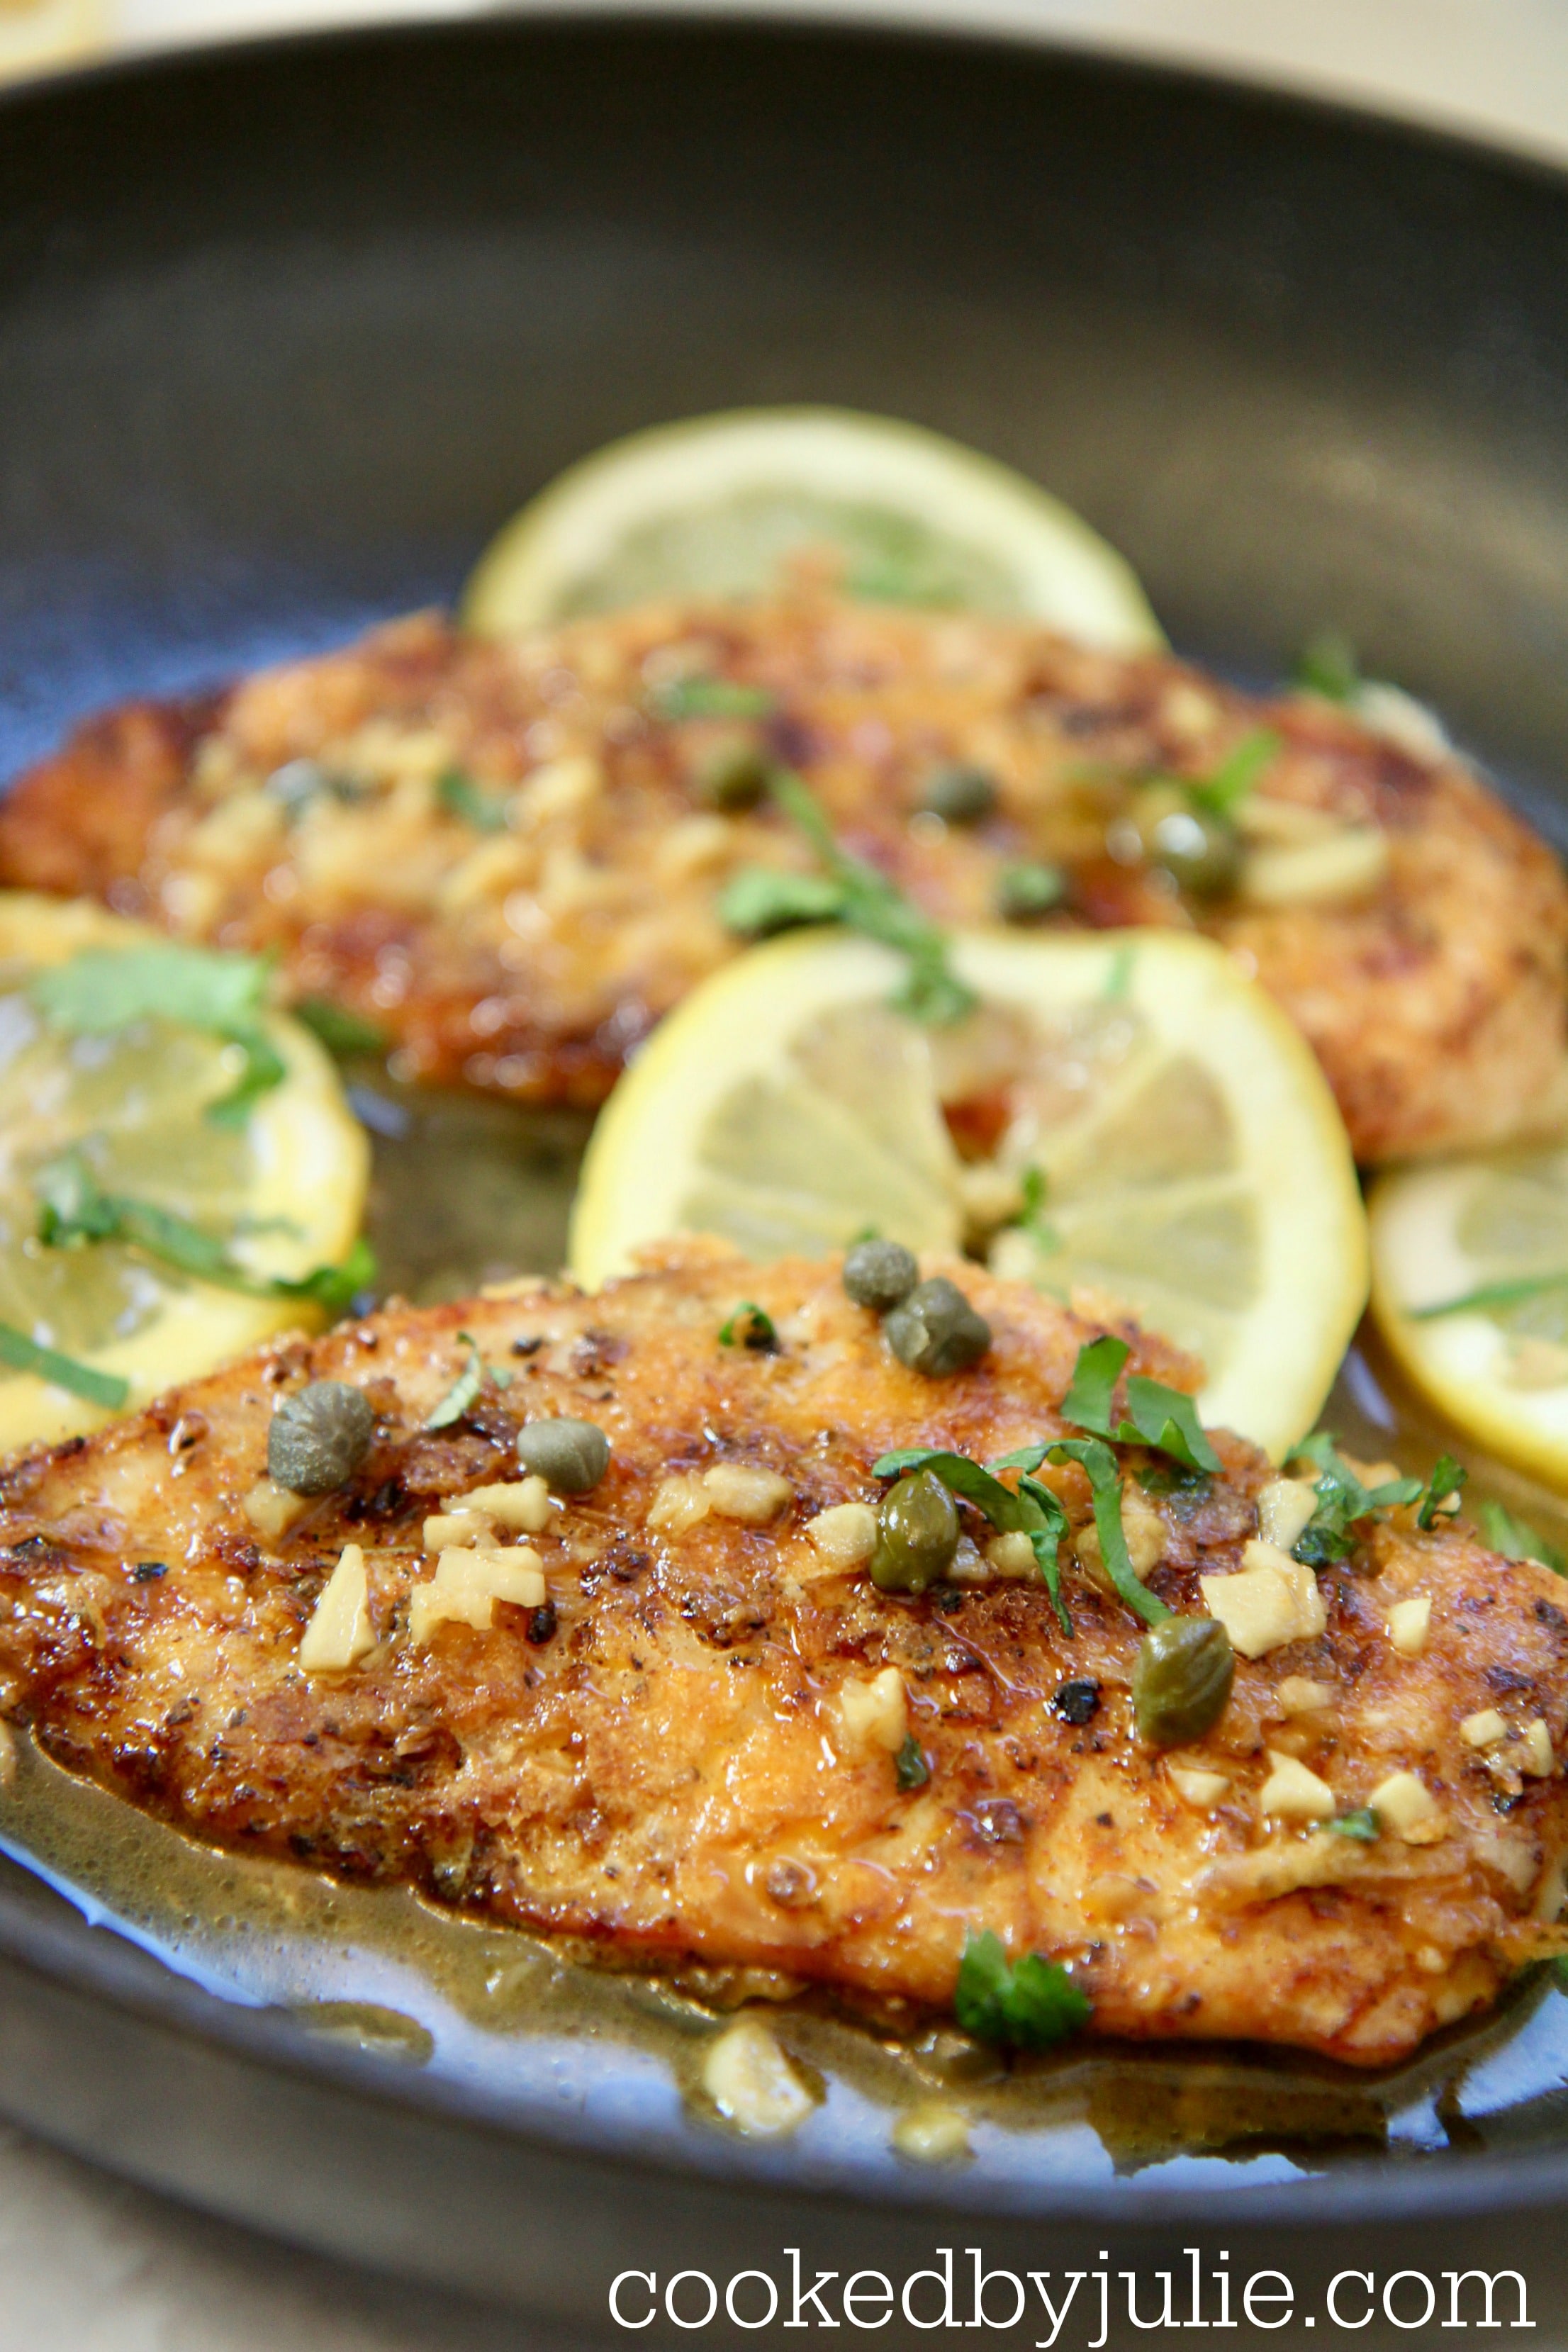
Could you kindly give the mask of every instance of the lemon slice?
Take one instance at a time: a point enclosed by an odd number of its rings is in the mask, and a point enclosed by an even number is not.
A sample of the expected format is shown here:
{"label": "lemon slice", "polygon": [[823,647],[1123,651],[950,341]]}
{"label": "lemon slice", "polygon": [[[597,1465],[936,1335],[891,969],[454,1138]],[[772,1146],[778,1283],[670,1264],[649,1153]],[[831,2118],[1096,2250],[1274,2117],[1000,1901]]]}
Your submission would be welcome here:
{"label": "lemon slice", "polygon": [[502,530],[475,570],[463,601],[466,624],[492,637],[673,595],[763,596],[786,585],[792,561],[826,552],[846,592],[869,599],[1039,620],[1087,644],[1122,653],[1159,647],[1165,642],[1131,568],[1080,519],[1023,476],[942,436],[894,420],[830,408],[736,411],[647,430],[614,444],[569,469]]}
{"label": "lemon slice", "polygon": [[[1380,1330],[1412,1381],[1465,1432],[1498,1456],[1568,1490],[1568,1144],[1521,1149],[1390,1171],[1377,1181],[1370,1203],[1373,1259],[1373,1304]],[[1436,1316],[1420,1311],[1471,1299],[1476,1304]]]}
{"label": "lemon slice", "polygon": [[107,38],[107,15],[100,0],[0,0],[0,81],[37,72],[77,59],[104,46]]}
{"label": "lemon slice", "polygon": [[[105,1192],[135,1198],[226,1239],[233,1258],[256,1278],[299,1278],[344,1257],[359,1229],[368,1179],[368,1139],[349,1111],[330,1057],[298,1023],[268,1014],[262,1031],[286,1066],[282,1081],[258,1096],[239,1128],[213,1124],[206,1108],[234,1089],[242,1050],[208,1032],[157,1018],[89,1035],[60,1032],[36,1010],[26,984],[42,968],[65,963],[82,950],[149,946],[157,936],[88,905],[0,893],[0,1323],[89,1370],[125,1381],[130,1411],[172,1383],[213,1369],[279,1329],[320,1320],[320,1311],[297,1299],[256,1297],[195,1279],[111,1240],[52,1249],[39,1242],[38,1173],[76,1152]],[[110,1412],[43,1378],[0,1365],[0,1450],[98,1426]]]}
{"label": "lemon slice", "polygon": [[[981,1011],[956,1029],[922,1029],[889,1009],[902,967],[891,951],[838,931],[803,932],[748,953],[708,982],[663,1023],[614,1091],[591,1143],[573,1224],[573,1270],[590,1286],[627,1267],[639,1244],[684,1230],[717,1233],[756,1258],[834,1251],[870,1228],[919,1250],[984,1250],[994,1269],[1066,1297],[1087,1287],[1204,1356],[1203,1413],[1279,1454],[1310,1428],[1366,1297],[1365,1220],[1343,1125],[1313,1056],[1271,1001],[1210,942],[1162,930],[1026,940],[998,932],[958,934],[952,942],[952,965],[981,999]],[[952,1139],[967,1100],[1005,1104],[988,1158],[962,1161]]]}

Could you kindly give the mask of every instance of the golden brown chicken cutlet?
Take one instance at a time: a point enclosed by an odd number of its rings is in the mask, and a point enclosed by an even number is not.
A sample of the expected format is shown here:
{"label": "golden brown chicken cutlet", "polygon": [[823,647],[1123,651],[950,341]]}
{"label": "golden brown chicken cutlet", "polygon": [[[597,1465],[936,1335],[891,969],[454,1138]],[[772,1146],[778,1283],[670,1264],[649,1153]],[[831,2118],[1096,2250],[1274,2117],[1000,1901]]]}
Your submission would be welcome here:
{"label": "golden brown chicken cutlet", "polygon": [[[101,1433],[13,1463],[0,1485],[0,1665],[6,1708],[61,1762],[205,1838],[367,1879],[405,1882],[509,1921],[574,1936],[637,1965],[761,1965],[858,1995],[949,2005],[966,1938],[983,1929],[1062,1963],[1093,2002],[1095,2031],[1136,2038],[1221,2035],[1300,2045],[1361,2064],[1387,2062],[1496,1995],[1513,1969],[1554,1944],[1568,1823],[1559,1759],[1568,1732],[1568,1612],[1547,1570],[1495,1557],[1457,1525],[1420,1533],[1409,1508],[1360,1521],[1351,1556],[1320,1573],[1321,1625],[1238,1660],[1230,1700],[1208,1734],[1163,1750],[1139,1736],[1130,1690],[1143,1626],[1096,1573],[1087,1486],[1076,1464],[1047,1471],[1075,1531],[1062,1555],[1070,1639],[1044,1589],[972,1513],[946,1580],[918,1594],[881,1591],[867,1573],[863,1536],[885,1450],[933,1443],[981,1459],[1062,1432],[1062,1399],[1091,1327],[1034,1293],[953,1265],[993,1334],[979,1362],[940,1379],[906,1369],[830,1265],[796,1260],[761,1270],[693,1243],[594,1297],[543,1285],[278,1344]],[[1238,1572],[1272,1469],[1249,1444],[1218,1434],[1219,1475],[1178,1477],[1144,1447],[1122,1447],[1124,1526],[1150,1591],[1180,1613],[1204,1612],[1203,1579]],[[315,1381],[350,1383],[374,1411],[374,1436],[343,1485],[305,1503],[268,1480],[269,1424],[283,1402]],[[611,1450],[591,1489],[520,1499],[519,1427],[563,1415],[593,1422]],[[1129,1370],[1187,1384],[1193,1365],[1131,1329]],[[1350,1835],[1300,1811],[1301,1775],[1318,1784]],[[1394,1609],[1427,1601],[1421,1643]],[[751,1318],[732,1322],[741,1286],[773,1327]]]}
{"label": "golden brown chicken cutlet", "polygon": [[1568,890],[1554,856],[1441,745],[1403,747],[1319,698],[1251,699],[1168,657],[1091,653],[1026,625],[913,614],[808,597],[770,607],[657,606],[590,620],[507,645],[478,641],[426,616],[382,629],[343,653],[264,673],[199,706],[136,705],[105,716],[20,781],[0,811],[0,878],[15,885],[98,896],[193,939],[279,952],[291,992],[347,1007],[390,1038],[403,1073],[540,1101],[598,1102],[649,1026],[738,947],[719,909],[725,885],[748,866],[813,870],[814,854],[763,790],[770,765],[788,765],[809,782],[840,837],[944,923],[1194,924],[1227,945],[1299,1023],[1322,1060],[1362,1160],[1495,1140],[1542,1127],[1567,1108]]}

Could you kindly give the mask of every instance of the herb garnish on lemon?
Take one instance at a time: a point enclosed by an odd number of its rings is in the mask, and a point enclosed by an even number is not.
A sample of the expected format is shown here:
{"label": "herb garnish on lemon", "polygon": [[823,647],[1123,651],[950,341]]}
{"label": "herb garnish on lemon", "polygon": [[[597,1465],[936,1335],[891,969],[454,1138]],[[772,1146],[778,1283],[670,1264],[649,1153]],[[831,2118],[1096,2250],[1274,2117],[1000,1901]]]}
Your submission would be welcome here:
{"label": "herb garnish on lemon", "polygon": [[342,1307],[374,1271],[358,1234],[368,1175],[368,1142],[349,1111],[328,1055],[300,1025],[267,1009],[264,963],[174,945],[88,905],[10,893],[0,897],[0,1449],[70,1433],[234,1357],[274,1332]]}

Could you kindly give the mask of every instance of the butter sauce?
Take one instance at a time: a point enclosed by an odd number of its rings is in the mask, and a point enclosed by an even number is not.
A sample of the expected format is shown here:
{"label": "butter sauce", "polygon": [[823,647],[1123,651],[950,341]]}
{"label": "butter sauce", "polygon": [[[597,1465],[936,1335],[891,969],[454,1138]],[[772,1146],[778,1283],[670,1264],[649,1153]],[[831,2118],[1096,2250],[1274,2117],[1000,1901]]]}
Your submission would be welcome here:
{"label": "butter sauce", "polygon": [[[1405,2067],[1374,2076],[1288,2053],[1083,2044],[1012,2064],[949,2028],[890,2034],[748,1972],[668,1980],[589,1965],[537,1937],[443,1910],[405,1889],[354,1888],[291,1864],[213,1850],[61,1770],[18,1739],[15,1769],[0,1787],[0,1851],[44,1879],[81,1911],[224,1999],[289,2012],[306,2030],[476,2090],[499,2113],[575,2112],[635,2135],[642,2147],[675,2147],[692,2128],[724,2129],[700,2089],[702,2058],[738,1998],[755,2001],[816,2099],[790,2147],[873,2178],[912,2168],[892,2144],[898,2118],[937,2099],[966,2118],[971,2154],[956,2159],[969,2179],[1103,2179],[1134,2171],[1172,2180],[1281,2180],[1380,2151],[1417,2160],[1452,2147],[1515,2147],[1559,2137],[1568,2118],[1568,1997],[1539,1971],[1479,2023],[1437,2038]],[[387,1288],[424,1304],[521,1271],[559,1265],[586,1118],[403,1089],[378,1070],[355,1073],[352,1099],[376,1142],[370,1226]],[[1352,1454],[1426,1472],[1444,1435],[1370,1344],[1353,1349],[1323,1417]],[[1490,1493],[1568,1549],[1568,1510],[1526,1481],[1490,1467],[1476,1473],[1466,1503]]]}

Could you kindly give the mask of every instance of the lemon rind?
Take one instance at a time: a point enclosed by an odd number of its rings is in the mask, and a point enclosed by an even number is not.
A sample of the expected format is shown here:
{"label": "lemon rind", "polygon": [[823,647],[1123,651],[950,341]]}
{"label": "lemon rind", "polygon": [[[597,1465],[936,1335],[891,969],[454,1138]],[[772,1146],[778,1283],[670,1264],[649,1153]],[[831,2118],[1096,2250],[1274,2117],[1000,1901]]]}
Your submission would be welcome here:
{"label": "lemon rind", "polygon": [[1453,1239],[1458,1205],[1479,1172],[1479,1162],[1452,1160],[1431,1167],[1390,1170],[1378,1180],[1368,1201],[1373,1253],[1372,1309],[1380,1334],[1406,1379],[1467,1438],[1504,1463],[1539,1478],[1558,1491],[1568,1491],[1568,1390],[1535,1391],[1512,1387],[1493,1370],[1504,1344],[1498,1325],[1481,1312],[1461,1313],[1422,1324],[1413,1321],[1405,1303],[1416,1300],[1411,1274],[1419,1271],[1419,1304],[1466,1294],[1479,1280],[1474,1265]]}

